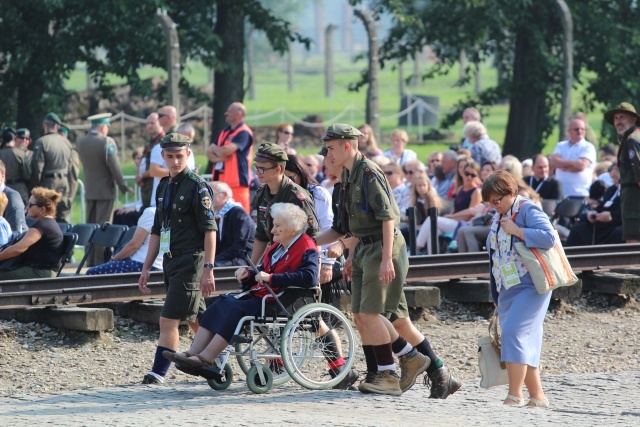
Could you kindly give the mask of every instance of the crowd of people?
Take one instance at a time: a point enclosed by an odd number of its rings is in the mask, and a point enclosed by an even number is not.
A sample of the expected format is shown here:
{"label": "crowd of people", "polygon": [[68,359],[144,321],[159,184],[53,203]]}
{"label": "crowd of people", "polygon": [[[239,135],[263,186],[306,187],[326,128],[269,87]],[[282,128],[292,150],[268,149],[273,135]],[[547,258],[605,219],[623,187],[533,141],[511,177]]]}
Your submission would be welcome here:
{"label": "crowd of people", "polygon": [[[293,284],[330,286],[339,277],[351,281],[352,313],[361,339],[368,373],[357,388],[364,393],[399,395],[413,386],[420,374],[425,374],[433,398],[445,399],[462,386],[438,356],[429,341],[410,321],[403,289],[408,269],[408,238],[415,237],[419,254],[447,251],[468,252],[486,250],[490,254],[492,287],[503,332],[503,356],[509,376],[509,394],[504,404],[523,405],[522,384],[530,390],[529,406],[548,406],[538,373],[544,313],[550,299],[536,296],[528,273],[507,245],[514,237],[534,247],[553,247],[556,230],[567,246],[640,241],[640,132],[636,126],[640,117],[627,102],[604,114],[606,121],[614,126],[622,142],[617,154],[610,144],[600,147],[600,160],[584,114],[575,114],[569,122],[567,139],[558,143],[551,155],[538,154],[523,160],[503,154],[498,144],[490,138],[477,109],[464,110],[461,145],[430,154],[425,165],[407,145],[410,137],[402,128],[391,132],[391,149],[382,152],[369,125],[332,124],[325,132],[320,153],[302,156],[293,147],[294,126],[283,122],[277,129],[273,143],[254,144],[252,129],[245,123],[246,107],[236,101],[225,111],[227,126],[207,150],[209,181],[200,178],[191,149],[196,130],[188,123],[179,124],[176,107],[167,105],[145,119],[149,142],[134,153],[138,200],[114,211],[116,186],[123,192],[134,192],[123,179],[114,139],[108,136],[111,113],[90,116],[91,131],[71,145],[60,117],[51,112],[43,119],[43,136],[31,144],[29,129],[3,130],[0,161],[0,244],[10,241],[12,230],[27,232],[22,239],[0,252],[0,261],[18,258],[15,266],[0,273],[0,279],[47,277],[56,269],[63,236],[57,222],[68,220],[80,166],[84,167],[87,222],[100,223],[110,221],[137,226],[132,238],[108,261],[98,247],[87,275],[140,271],[139,289],[145,295],[150,271],[163,270],[167,292],[160,320],[160,337],[151,369],[142,382],[149,384],[162,383],[172,362],[193,368],[208,367],[230,340],[238,318],[259,309],[258,297],[264,295],[264,282],[278,289]],[[205,310],[204,298],[215,292],[214,266],[239,266],[235,276],[247,289],[243,295],[221,299]],[[178,324],[185,319],[197,333],[190,349],[178,354]],[[577,200],[584,208],[574,218],[558,217],[553,210],[564,199]],[[350,371],[335,388],[352,389],[359,375]],[[416,236],[409,236],[409,208],[417,225]],[[332,359],[328,373],[335,376],[342,366]],[[245,267],[247,254],[260,271],[250,271]],[[25,211],[33,222],[26,228]],[[432,234],[437,235],[437,247],[432,246]]]}

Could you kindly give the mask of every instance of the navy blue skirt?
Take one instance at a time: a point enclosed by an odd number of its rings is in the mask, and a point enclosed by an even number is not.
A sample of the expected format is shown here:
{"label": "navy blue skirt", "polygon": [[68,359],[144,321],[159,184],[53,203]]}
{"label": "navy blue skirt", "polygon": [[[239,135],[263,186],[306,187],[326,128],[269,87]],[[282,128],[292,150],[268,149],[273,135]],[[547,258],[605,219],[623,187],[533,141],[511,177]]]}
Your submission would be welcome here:
{"label": "navy blue skirt", "polygon": [[219,335],[229,343],[241,318],[247,316],[257,316],[261,314],[261,306],[262,300],[254,298],[244,299],[237,299],[233,296],[226,295],[222,296],[209,306],[199,320],[199,325],[215,334]]}

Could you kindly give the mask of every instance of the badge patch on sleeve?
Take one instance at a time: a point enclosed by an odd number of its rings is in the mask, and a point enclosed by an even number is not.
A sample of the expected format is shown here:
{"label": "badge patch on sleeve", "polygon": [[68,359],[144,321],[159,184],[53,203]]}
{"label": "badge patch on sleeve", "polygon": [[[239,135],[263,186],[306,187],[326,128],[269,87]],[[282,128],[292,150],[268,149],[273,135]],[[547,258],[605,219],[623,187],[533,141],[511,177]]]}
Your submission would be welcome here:
{"label": "badge patch on sleeve", "polygon": [[211,199],[208,195],[201,198],[201,203],[206,209],[210,209],[211,205]]}
{"label": "badge patch on sleeve", "polygon": [[301,192],[297,192],[296,195],[297,198],[301,201],[307,200],[306,199],[306,198]]}
{"label": "badge patch on sleeve", "polygon": [[635,155],[635,151],[632,149],[630,149],[629,152],[629,157],[630,159],[634,159]]}

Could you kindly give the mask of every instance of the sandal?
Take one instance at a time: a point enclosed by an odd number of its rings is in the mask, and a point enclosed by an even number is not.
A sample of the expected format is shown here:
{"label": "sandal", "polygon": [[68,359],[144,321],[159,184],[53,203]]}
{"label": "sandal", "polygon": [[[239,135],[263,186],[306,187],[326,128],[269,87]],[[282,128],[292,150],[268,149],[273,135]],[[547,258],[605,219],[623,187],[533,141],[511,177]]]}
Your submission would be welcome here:
{"label": "sandal", "polygon": [[524,399],[513,395],[507,395],[506,399],[504,400],[510,400],[516,403],[515,405],[504,403],[504,405],[511,406],[523,406],[524,404]]}
{"label": "sandal", "polygon": [[194,356],[187,351],[181,353],[173,352],[166,350],[162,352],[162,356],[166,359],[172,362],[175,362],[176,355],[180,355],[184,357],[189,357]]}
{"label": "sandal", "polygon": [[[185,357],[177,353],[174,357],[174,363],[191,368],[198,368],[202,367],[207,368],[213,368],[214,363],[207,360],[200,354],[196,354],[188,357]],[[197,357],[197,360],[192,359],[189,357]]]}
{"label": "sandal", "polygon": [[547,398],[541,399],[537,399],[530,397],[528,403],[524,406],[528,407],[532,407],[549,408],[550,404]]}

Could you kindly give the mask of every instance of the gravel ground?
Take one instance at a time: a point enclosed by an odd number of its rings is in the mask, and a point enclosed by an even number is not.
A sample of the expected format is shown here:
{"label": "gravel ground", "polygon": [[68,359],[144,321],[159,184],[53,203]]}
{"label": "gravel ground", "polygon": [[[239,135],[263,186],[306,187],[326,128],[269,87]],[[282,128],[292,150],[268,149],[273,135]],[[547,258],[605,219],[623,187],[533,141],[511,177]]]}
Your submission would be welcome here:
{"label": "gravel ground", "polygon": [[[117,317],[114,331],[102,333],[92,333],[62,330],[39,324],[0,320],[0,396],[12,396],[27,392],[35,393],[139,383],[150,368],[158,334],[157,325],[137,324],[130,319]],[[570,303],[554,302],[546,316],[542,374],[607,373],[638,370],[640,353],[640,294],[625,297],[585,293],[581,300]],[[423,312],[416,321],[418,328],[430,339],[435,350],[456,375],[465,381],[477,382],[479,377],[477,366],[477,337],[486,334],[487,320],[493,308],[488,304],[459,304],[444,300],[440,307]],[[202,381],[171,368],[166,383]],[[192,337],[185,335],[181,338],[181,349],[187,348]],[[357,359],[356,368],[364,370],[364,362]]]}

